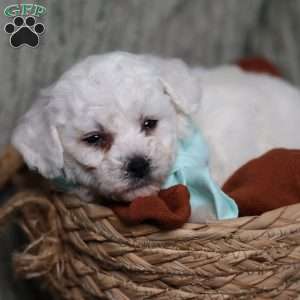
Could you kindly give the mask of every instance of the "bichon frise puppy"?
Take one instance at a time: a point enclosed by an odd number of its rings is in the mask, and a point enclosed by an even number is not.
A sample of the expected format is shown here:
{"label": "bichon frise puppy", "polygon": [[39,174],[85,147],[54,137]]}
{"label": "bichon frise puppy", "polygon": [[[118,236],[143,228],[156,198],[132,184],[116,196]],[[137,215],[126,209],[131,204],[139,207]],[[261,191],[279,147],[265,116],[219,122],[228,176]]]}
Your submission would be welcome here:
{"label": "bichon frise puppy", "polygon": [[[166,59],[145,55],[137,55],[121,52],[115,52],[107,54],[88,57],[70,69],[54,84],[41,92],[39,97],[30,110],[23,116],[13,134],[13,143],[23,156],[29,167],[36,170],[49,179],[61,179],[74,185],[73,191],[79,192],[83,198],[93,197],[96,193],[112,198],[130,201],[139,196],[151,195],[159,190],[168,176],[176,159],[178,142],[189,134],[191,122],[201,130],[210,152],[210,169],[213,179],[220,185],[239,167],[247,161],[274,147],[300,148],[300,136],[298,132],[300,117],[300,98],[299,91],[284,81],[270,76],[247,73],[234,66],[226,66],[209,70],[202,68],[191,68],[179,59]],[[210,208],[197,215],[192,215],[192,221],[203,221]]]}

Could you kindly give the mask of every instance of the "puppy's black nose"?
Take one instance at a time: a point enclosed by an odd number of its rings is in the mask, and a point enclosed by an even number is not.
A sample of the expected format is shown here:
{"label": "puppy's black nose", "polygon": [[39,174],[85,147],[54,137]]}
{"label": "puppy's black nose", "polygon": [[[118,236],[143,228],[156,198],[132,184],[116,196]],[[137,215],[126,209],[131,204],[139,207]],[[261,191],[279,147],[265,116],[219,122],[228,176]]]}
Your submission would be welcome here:
{"label": "puppy's black nose", "polygon": [[133,156],[129,161],[127,165],[127,171],[130,177],[137,179],[142,179],[146,177],[150,172],[150,164],[149,160],[142,156]]}

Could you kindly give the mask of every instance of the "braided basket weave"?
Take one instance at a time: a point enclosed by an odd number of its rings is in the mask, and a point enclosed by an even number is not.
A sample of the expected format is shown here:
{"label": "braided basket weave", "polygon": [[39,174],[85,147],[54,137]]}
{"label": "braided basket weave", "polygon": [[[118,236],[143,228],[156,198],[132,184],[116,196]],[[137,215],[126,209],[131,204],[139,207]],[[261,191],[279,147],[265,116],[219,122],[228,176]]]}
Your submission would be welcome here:
{"label": "braided basket weave", "polygon": [[[210,224],[186,224],[183,228],[171,231],[162,231],[153,226],[143,225],[128,227],[121,223],[110,209],[99,205],[83,203],[78,199],[67,195],[51,193],[33,188],[24,191],[18,186],[18,191],[0,211],[0,222],[6,222],[12,215],[20,224],[29,241],[25,250],[14,255],[14,265],[17,274],[24,278],[37,278],[44,283],[57,299],[87,300],[92,299],[112,299],[116,300],[139,299],[285,299],[300,299],[300,204],[275,210],[258,217],[247,217]],[[0,186],[8,182],[19,182],[15,178],[20,175],[22,160],[12,148],[8,148],[0,162]]]}

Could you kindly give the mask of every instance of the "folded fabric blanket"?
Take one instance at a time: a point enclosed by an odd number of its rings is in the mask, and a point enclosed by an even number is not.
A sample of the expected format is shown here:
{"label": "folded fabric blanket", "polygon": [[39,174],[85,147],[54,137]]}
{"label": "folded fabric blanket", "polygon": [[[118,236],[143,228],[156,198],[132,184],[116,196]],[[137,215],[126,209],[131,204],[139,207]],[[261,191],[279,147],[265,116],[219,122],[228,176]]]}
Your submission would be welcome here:
{"label": "folded fabric blanket", "polygon": [[223,186],[223,191],[232,197],[238,205],[239,209],[239,216],[258,215],[270,210],[300,202],[300,150],[274,149],[259,157],[248,162],[234,173]]}
{"label": "folded fabric blanket", "polygon": [[159,192],[157,196],[140,197],[131,202],[130,204],[126,203],[110,203],[109,205],[112,209],[119,217],[123,221],[128,224],[134,225],[146,222],[155,224],[165,229],[174,229],[180,227],[189,220],[191,209],[189,199],[189,190],[183,185],[177,185]]}
{"label": "folded fabric blanket", "polygon": [[244,58],[237,61],[237,65],[239,65],[239,67],[245,71],[260,73],[264,73],[275,76],[280,77],[281,77],[280,71],[279,71],[277,67],[272,64],[272,63],[265,59],[260,57],[252,57],[250,58]]}

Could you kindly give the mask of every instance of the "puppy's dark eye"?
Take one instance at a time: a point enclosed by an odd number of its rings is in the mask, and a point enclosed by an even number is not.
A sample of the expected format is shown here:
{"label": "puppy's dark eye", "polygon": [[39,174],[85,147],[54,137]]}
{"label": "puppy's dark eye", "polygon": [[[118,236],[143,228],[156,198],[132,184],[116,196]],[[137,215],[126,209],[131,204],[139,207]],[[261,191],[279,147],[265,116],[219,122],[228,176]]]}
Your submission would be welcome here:
{"label": "puppy's dark eye", "polygon": [[145,119],[142,124],[142,130],[146,132],[149,132],[153,130],[157,127],[158,121],[159,120],[151,119]]}
{"label": "puppy's dark eye", "polygon": [[113,139],[111,135],[107,133],[93,132],[92,132],[83,136],[82,141],[87,144],[93,146],[98,146],[102,148],[107,150],[110,148]]}
{"label": "puppy's dark eye", "polygon": [[102,138],[100,134],[96,134],[83,138],[83,141],[87,143],[88,144],[93,145],[97,145],[101,142],[101,138]]}

